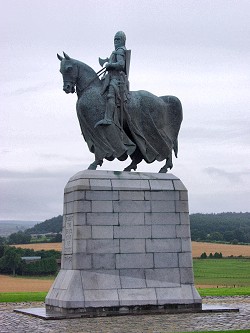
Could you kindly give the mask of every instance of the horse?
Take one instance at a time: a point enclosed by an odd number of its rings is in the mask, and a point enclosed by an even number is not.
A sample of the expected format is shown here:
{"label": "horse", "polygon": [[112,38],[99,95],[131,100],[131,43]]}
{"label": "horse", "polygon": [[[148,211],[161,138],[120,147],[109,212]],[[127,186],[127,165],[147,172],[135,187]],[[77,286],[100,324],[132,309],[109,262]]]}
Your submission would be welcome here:
{"label": "horse", "polygon": [[161,168],[159,172],[164,173],[173,167],[172,156],[172,150],[177,158],[178,150],[178,135],[183,117],[181,101],[175,96],[164,96],[158,97],[149,92],[143,90],[137,91],[130,91],[129,95],[124,107],[118,106],[116,110],[112,124],[105,126],[95,126],[99,121],[104,118],[107,98],[102,92],[103,82],[92,68],[86,64],[78,60],[72,58],[63,52],[64,57],[56,54],[61,63],[60,67],[60,71],[63,77],[63,89],[65,93],[77,93],[78,99],[76,105],[77,114],[82,134],[87,144],[89,149],[95,156],[94,162],[89,165],[88,169],[96,170],[97,166],[101,166],[104,159],[111,161],[116,158],[124,162],[129,155],[132,161],[123,171],[136,170],[139,163],[143,160],[149,163],[166,160],[165,165]]}

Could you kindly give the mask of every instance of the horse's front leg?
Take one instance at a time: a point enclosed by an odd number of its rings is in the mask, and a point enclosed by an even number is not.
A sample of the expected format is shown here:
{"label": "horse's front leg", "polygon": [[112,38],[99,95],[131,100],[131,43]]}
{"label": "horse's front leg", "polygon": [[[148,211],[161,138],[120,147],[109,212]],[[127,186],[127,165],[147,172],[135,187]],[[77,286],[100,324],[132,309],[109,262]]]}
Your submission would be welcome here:
{"label": "horse's front leg", "polygon": [[131,156],[132,161],[130,165],[125,168],[124,171],[129,171],[133,170],[136,171],[137,167],[137,165],[141,162],[143,158],[142,155],[138,149],[136,149],[134,153]]}
{"label": "horse's front leg", "polygon": [[98,165],[101,166],[102,166],[103,162],[102,158],[101,160],[96,160],[92,163],[89,165],[88,170],[96,170]]}
{"label": "horse's front leg", "polygon": [[168,169],[172,169],[173,165],[172,160],[172,150],[171,152],[167,158],[166,161],[165,165],[159,170],[159,173],[167,173],[168,171]]}

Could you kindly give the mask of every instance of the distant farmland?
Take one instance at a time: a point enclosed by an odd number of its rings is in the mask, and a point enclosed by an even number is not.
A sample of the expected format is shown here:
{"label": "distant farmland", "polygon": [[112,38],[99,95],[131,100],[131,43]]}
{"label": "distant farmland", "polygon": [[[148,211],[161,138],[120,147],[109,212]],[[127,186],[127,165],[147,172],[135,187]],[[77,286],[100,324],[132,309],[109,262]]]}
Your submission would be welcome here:
{"label": "distant farmland", "polygon": [[[241,255],[245,257],[250,257],[250,245],[238,245],[224,244],[212,243],[196,242],[192,242],[192,251],[193,257],[200,257],[200,255],[204,252],[206,252],[208,256],[210,252],[214,254],[215,252],[222,253],[224,257],[227,257],[232,255],[235,256],[239,256]],[[15,245],[15,247],[26,248],[30,248],[36,250],[36,251],[41,250],[54,250],[61,251],[62,247],[62,243],[35,243],[33,244],[25,244]]]}

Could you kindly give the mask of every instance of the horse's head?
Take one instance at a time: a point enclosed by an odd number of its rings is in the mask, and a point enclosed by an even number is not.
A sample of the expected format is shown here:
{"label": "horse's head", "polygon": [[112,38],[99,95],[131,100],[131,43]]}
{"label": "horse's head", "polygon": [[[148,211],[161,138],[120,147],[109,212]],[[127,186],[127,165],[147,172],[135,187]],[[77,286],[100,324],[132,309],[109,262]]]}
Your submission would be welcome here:
{"label": "horse's head", "polygon": [[61,56],[57,54],[58,59],[61,61],[60,71],[63,77],[63,89],[67,94],[70,93],[74,93],[75,91],[75,87],[78,76],[78,69],[77,64],[75,60],[70,58],[67,54],[63,52],[64,56],[64,58]]}

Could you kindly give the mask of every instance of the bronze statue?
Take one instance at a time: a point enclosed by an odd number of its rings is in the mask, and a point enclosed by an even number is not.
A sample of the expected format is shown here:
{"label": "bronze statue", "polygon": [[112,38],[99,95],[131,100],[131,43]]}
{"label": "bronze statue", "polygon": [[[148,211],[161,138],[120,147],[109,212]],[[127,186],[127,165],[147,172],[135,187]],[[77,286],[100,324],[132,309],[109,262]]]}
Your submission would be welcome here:
{"label": "bronze statue", "polygon": [[78,98],[76,106],[77,113],[82,133],[90,151],[95,155],[95,161],[87,168],[94,170],[103,163],[103,159],[112,160],[116,158],[123,161],[130,155],[132,162],[123,171],[136,170],[137,164],[144,160],[149,163],[166,160],[165,164],[158,172],[166,172],[172,168],[172,149],[177,157],[178,147],[178,135],[182,119],[182,106],[178,98],[173,96],[166,96],[158,97],[146,91],[128,91],[127,70],[125,40],[120,31],[114,38],[119,37],[124,45],[119,46],[107,61],[107,65],[100,72],[108,71],[103,80],[99,79],[98,74],[89,66],[77,60],[73,59],[64,52],[64,57],[56,55],[61,62],[60,72],[63,76],[63,90],[67,93],[74,93],[76,88]]}

